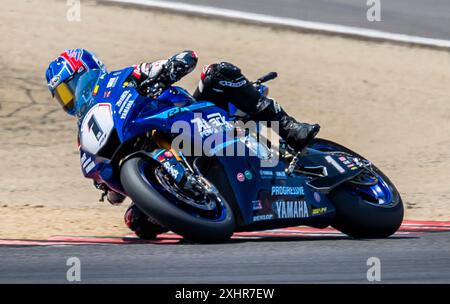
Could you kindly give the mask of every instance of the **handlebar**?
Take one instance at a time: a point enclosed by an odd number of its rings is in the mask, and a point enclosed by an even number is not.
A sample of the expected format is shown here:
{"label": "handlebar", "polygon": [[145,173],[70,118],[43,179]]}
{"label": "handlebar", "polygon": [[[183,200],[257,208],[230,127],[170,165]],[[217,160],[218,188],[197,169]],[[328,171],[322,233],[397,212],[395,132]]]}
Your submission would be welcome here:
{"label": "handlebar", "polygon": [[259,78],[255,83],[258,84],[258,85],[274,79],[278,77],[278,76],[277,72],[271,72]]}

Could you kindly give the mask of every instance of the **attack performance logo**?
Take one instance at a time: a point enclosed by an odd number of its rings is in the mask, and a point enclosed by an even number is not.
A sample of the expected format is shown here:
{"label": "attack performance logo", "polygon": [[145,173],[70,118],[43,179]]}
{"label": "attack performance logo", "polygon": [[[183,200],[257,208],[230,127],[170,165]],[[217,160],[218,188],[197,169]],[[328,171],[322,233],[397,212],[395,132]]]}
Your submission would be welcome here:
{"label": "attack performance logo", "polygon": [[227,126],[227,122],[225,117],[219,113],[215,113],[207,115],[207,120],[204,119],[200,117],[196,117],[195,119],[191,120],[191,123],[194,123],[197,127],[198,132],[202,138],[210,135],[219,131],[221,127]]}

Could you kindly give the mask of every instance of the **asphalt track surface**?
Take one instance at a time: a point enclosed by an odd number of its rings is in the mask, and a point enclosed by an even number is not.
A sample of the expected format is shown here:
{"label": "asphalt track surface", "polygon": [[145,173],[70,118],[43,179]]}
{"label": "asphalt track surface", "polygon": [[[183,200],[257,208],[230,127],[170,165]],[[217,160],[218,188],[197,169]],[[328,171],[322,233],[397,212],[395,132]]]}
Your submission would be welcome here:
{"label": "asphalt track surface", "polygon": [[367,11],[369,7],[366,0],[244,0],[165,0],[169,2],[179,2],[191,4],[197,4],[241,11],[303,20],[371,29],[394,33],[438,39],[450,40],[450,1],[446,0],[380,0],[381,6],[381,22],[368,22],[367,17]]}
{"label": "asphalt track surface", "polygon": [[445,232],[433,232],[401,233],[387,239],[379,240],[354,240],[340,234],[308,235],[299,236],[284,234],[251,238],[236,238],[226,244],[202,245],[189,243],[174,236],[166,240],[150,243],[128,241],[121,244],[79,243],[62,242],[57,245],[40,246],[8,245],[0,246],[0,283],[67,283],[66,274],[69,267],[66,263],[69,257],[78,257],[81,263],[81,283],[367,283],[368,260],[371,256],[379,258],[381,263],[381,283],[450,283],[450,230]]}

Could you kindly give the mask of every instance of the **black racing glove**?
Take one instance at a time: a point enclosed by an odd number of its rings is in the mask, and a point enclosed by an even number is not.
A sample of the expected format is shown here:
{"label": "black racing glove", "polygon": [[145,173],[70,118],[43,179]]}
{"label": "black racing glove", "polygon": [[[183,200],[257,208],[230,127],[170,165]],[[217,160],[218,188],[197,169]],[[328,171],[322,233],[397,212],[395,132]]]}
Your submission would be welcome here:
{"label": "black racing glove", "polygon": [[192,51],[185,51],[172,57],[165,62],[157,75],[142,82],[139,87],[141,94],[145,95],[149,97],[156,98],[169,86],[178,81],[183,77],[192,71],[196,66],[198,59],[197,54]]}
{"label": "black racing glove", "polygon": [[174,83],[178,81],[185,76],[194,70],[198,61],[198,55],[193,51],[185,51],[176,55],[175,55],[169,59],[165,65],[165,68],[160,75],[166,79],[162,79]]}

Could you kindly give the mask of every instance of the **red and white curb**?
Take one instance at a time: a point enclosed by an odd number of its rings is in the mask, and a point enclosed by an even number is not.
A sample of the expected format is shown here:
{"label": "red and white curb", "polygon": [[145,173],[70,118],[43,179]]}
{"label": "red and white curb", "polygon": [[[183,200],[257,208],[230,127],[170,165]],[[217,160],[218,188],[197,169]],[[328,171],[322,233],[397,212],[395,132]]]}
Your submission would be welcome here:
{"label": "red and white curb", "polygon": [[[171,233],[166,233],[158,236],[156,240],[149,241],[141,240],[133,235],[122,237],[97,237],[75,236],[53,236],[46,240],[16,240],[6,239],[0,240],[0,245],[9,246],[56,246],[106,244],[178,244],[182,240],[181,236]],[[263,231],[251,232],[240,232],[233,235],[232,239],[239,239],[243,240],[248,239],[264,239],[277,238],[282,240],[284,238],[297,238],[301,239],[316,238],[341,238],[346,236],[342,233],[330,227],[323,229],[318,229],[302,226],[297,227],[293,227]],[[404,221],[402,225],[395,235],[412,235],[416,234],[442,232],[450,232],[450,222],[444,221]]]}

